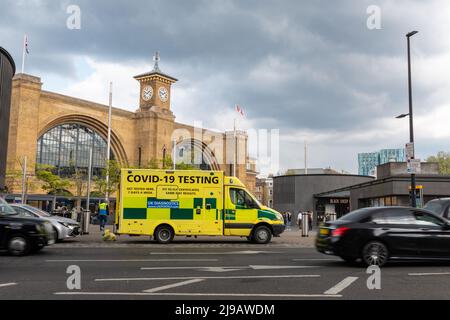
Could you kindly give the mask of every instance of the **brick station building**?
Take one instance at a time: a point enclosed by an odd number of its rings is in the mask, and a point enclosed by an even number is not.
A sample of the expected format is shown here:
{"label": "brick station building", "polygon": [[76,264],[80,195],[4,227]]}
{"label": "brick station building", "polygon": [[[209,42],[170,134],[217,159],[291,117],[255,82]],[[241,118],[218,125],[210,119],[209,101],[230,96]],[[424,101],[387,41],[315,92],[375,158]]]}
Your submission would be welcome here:
{"label": "brick station building", "polygon": [[[21,172],[23,159],[27,157],[27,173],[32,180],[37,165],[52,165],[63,175],[70,165],[82,168],[88,168],[90,149],[93,149],[92,166],[93,174],[97,175],[106,164],[108,121],[108,106],[52,92],[42,90],[41,78],[26,74],[16,74],[13,79],[12,86],[6,168],[8,198],[20,196],[21,192],[20,178],[8,183],[8,172]],[[176,141],[176,156],[177,162],[189,163],[201,169],[216,170],[223,170],[226,175],[232,175],[235,149],[237,161],[236,175],[251,190],[255,190],[256,168],[247,155],[247,136],[245,132],[238,131],[235,138],[234,132],[217,132],[176,122],[171,107],[172,85],[177,82],[175,78],[164,73],[159,68],[157,58],[153,70],[133,77],[137,80],[136,92],[137,110],[133,112],[116,107],[112,107],[111,142],[111,158],[119,162],[122,167],[140,167],[152,160],[161,161],[167,157],[172,157],[173,141]],[[42,208],[42,202],[51,198],[39,187],[28,192],[28,202],[37,201]],[[74,193],[73,186],[67,192]]]}

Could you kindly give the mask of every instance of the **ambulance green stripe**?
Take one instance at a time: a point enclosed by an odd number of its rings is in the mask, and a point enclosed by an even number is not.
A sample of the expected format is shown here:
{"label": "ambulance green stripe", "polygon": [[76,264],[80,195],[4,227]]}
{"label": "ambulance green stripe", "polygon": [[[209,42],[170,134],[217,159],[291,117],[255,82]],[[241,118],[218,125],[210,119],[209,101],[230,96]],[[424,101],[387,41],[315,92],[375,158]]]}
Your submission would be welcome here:
{"label": "ambulance green stripe", "polygon": [[194,198],[193,201],[193,208],[197,208],[198,207],[203,208],[203,198]]}
{"label": "ambulance green stripe", "polygon": [[145,208],[124,208],[123,218],[126,219],[146,219],[147,217],[147,209]]}
{"label": "ambulance green stripe", "polygon": [[194,210],[192,208],[190,209],[170,208],[170,219],[187,220],[192,220],[193,218],[193,214]]}

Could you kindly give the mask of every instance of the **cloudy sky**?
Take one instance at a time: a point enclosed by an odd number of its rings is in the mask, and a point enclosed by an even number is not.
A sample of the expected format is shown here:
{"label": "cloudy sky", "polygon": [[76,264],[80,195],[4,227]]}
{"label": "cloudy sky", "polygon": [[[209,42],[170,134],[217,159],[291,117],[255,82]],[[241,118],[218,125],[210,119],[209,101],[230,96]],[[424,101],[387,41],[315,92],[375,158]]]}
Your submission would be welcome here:
{"label": "cloudy sky", "polygon": [[[82,1],[0,0],[0,44],[12,54],[20,72],[23,36],[28,33],[30,53],[26,59],[25,72],[42,78],[43,89],[107,104],[108,98],[108,81],[114,82],[114,106],[133,111],[137,109],[139,90],[133,76],[151,70],[154,51],[160,50],[162,71],[179,79],[172,89],[172,108],[179,122],[192,124],[201,120],[204,127],[222,130],[232,130],[234,114],[233,106],[237,103],[245,109],[246,117],[238,122],[240,128],[259,130],[279,129],[279,170],[304,167],[304,140],[308,141],[308,166],[313,167],[328,167],[357,173],[357,153],[404,146],[409,138],[407,119],[393,119],[396,115],[408,112],[406,42],[405,34],[413,29],[420,32],[412,38],[413,88],[415,123],[416,157],[424,158],[441,150],[450,151],[450,36],[450,1],[440,1],[361,1],[189,0]],[[77,5],[81,11],[80,29],[67,29],[67,7]],[[251,146],[252,156],[264,154],[265,142]],[[380,21],[373,13],[368,7],[375,5],[380,9]],[[264,173],[278,168],[266,164],[259,168]],[[379,20],[381,28],[368,28],[368,18],[371,26]]]}

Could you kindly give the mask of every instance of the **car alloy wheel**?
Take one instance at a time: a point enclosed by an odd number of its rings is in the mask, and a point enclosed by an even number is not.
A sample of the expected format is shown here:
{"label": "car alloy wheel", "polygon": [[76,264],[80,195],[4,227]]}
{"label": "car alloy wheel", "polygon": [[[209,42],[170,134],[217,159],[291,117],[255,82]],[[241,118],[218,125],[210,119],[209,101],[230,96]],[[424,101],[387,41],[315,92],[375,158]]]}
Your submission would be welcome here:
{"label": "car alloy wheel", "polygon": [[8,242],[8,250],[10,254],[17,256],[23,255],[27,253],[29,247],[28,242],[26,238],[22,236],[13,236]]}
{"label": "car alloy wheel", "polygon": [[373,265],[382,266],[387,262],[388,258],[388,250],[386,246],[382,243],[377,241],[372,241],[365,245],[362,256],[363,260],[368,266]]}

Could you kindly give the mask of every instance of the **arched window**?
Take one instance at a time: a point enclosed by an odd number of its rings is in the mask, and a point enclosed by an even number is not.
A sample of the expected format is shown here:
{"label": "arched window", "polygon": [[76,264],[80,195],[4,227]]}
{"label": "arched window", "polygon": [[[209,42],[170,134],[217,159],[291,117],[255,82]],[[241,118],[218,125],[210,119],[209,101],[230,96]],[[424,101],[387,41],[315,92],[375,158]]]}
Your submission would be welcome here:
{"label": "arched window", "polygon": [[202,170],[213,170],[213,163],[212,155],[207,154],[205,149],[206,147],[201,145],[197,143],[192,139],[188,139],[176,144],[176,152],[177,156],[176,161],[177,164],[182,163],[187,164]]}
{"label": "arched window", "polygon": [[[90,128],[80,124],[72,123],[57,126],[48,131],[37,140],[37,148],[36,165],[49,165],[54,166],[60,176],[67,176],[74,173],[75,168],[87,170],[89,165],[89,155],[92,147],[92,174],[97,176],[101,175],[101,170],[106,167],[107,143],[97,132]],[[111,151],[110,160],[116,159]]]}

